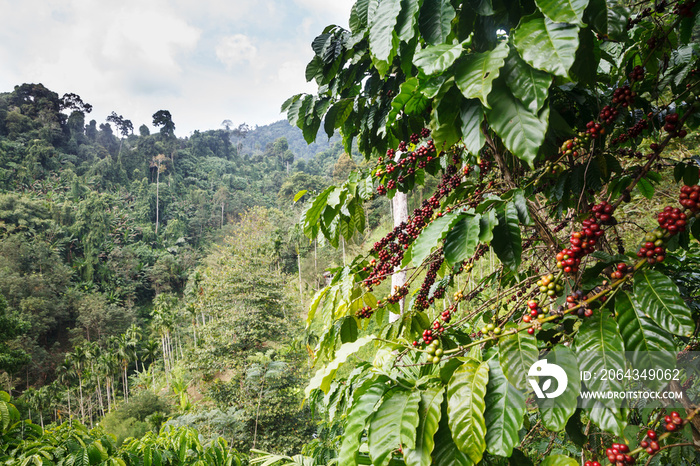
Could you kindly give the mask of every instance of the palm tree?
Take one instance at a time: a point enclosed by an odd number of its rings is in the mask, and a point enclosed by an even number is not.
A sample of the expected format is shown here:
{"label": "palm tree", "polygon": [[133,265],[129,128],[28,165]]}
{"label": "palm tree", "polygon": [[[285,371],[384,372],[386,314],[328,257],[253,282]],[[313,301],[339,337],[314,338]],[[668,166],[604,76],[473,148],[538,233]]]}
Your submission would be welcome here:
{"label": "palm tree", "polygon": [[113,349],[107,348],[98,356],[97,365],[98,377],[104,377],[107,401],[108,405],[108,412],[111,412],[113,399],[116,404],[116,397],[114,388],[113,377],[115,374],[119,372],[119,366],[116,353]]}
{"label": "palm tree", "polygon": [[129,363],[133,360],[135,351],[135,346],[130,338],[126,334],[122,334],[117,339],[117,344],[116,353],[123,370],[123,391],[124,401],[128,403],[128,374],[127,372]]}
{"label": "palm tree", "polygon": [[[139,370],[138,357],[138,353],[137,349],[138,345],[142,338],[142,332],[140,328],[136,324],[132,324],[126,331],[125,335],[129,340],[134,350],[134,355],[136,363],[136,367],[137,371]],[[143,368],[143,362],[142,364],[142,370]]]}
{"label": "palm tree", "polygon": [[[101,349],[96,342],[86,342],[83,346],[85,350],[86,361],[87,361],[89,368],[89,373],[94,384],[95,384],[97,397],[99,403],[102,416],[106,415],[105,414],[101,383],[102,377],[98,363],[101,353]],[[90,405],[92,408],[92,397],[91,399]],[[92,422],[92,416],[91,418],[91,424]]]}
{"label": "palm tree", "polygon": [[66,387],[67,398],[68,402],[68,410],[69,422],[72,427],[72,416],[71,407],[70,390],[70,386],[74,379],[75,375],[73,367],[67,357],[57,368],[57,379],[62,386]]}
{"label": "palm tree", "polygon": [[246,381],[253,384],[259,384],[254,431],[253,446],[253,450],[256,445],[260,408],[267,388],[272,385],[283,376],[288,369],[288,365],[285,361],[272,360],[273,351],[269,351],[265,354],[259,352],[249,358],[253,363],[248,369],[246,373]]}
{"label": "palm tree", "polygon": [[85,351],[82,346],[77,346],[72,353],[70,353],[66,356],[66,360],[73,368],[73,372],[77,375],[79,383],[79,404],[81,416],[81,422],[85,423],[85,416],[82,378],[83,376],[83,366],[86,359]]}
{"label": "palm tree", "polygon": [[142,348],[141,354],[142,356],[142,363],[144,366],[146,361],[150,361],[149,367],[155,360],[158,355],[159,351],[160,343],[156,340],[150,338],[146,340]]}
{"label": "palm tree", "polygon": [[145,362],[148,361],[150,362],[148,369],[151,373],[152,377],[152,382],[154,394],[156,390],[155,379],[155,368],[153,367],[153,363],[158,355],[160,346],[160,343],[156,340],[149,338],[144,344],[141,352],[142,360],[142,365],[145,371]]}
{"label": "palm tree", "polygon": [[174,364],[173,351],[173,347],[171,339],[171,332],[174,326],[174,315],[173,310],[177,302],[177,296],[169,293],[160,293],[154,300],[153,318],[152,323],[161,335],[161,340],[164,364],[164,370],[168,375]]}

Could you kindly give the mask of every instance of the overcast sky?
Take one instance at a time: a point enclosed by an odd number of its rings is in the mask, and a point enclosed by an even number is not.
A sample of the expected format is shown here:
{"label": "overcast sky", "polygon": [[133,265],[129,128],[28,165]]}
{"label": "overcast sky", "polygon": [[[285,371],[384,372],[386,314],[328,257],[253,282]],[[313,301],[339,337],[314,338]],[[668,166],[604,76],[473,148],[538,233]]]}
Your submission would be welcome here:
{"label": "overcast sky", "polygon": [[338,24],[346,28],[353,0],[78,0],[0,0],[0,92],[11,92],[16,84],[41,83],[58,94],[75,93],[95,108],[87,117],[102,123],[112,110],[132,121],[136,129],[144,123],[153,129],[151,115],[162,108],[171,112],[178,137],[189,136],[193,131],[220,128],[223,120],[228,119],[236,126],[242,123],[263,125],[284,118],[278,110],[283,101],[295,93],[316,90],[312,83],[305,83],[304,68],[312,57],[311,42],[328,24]]}

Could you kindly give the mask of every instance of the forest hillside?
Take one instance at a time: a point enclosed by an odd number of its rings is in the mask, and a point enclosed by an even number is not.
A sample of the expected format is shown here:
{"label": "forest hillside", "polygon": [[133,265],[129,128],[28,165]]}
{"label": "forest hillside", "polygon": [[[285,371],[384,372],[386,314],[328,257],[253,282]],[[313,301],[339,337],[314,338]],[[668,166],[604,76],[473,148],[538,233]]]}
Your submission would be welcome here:
{"label": "forest hillside", "polygon": [[[360,158],[346,154],[337,136],[307,147],[300,130],[283,121],[266,126],[233,128],[225,121],[221,129],[193,133],[189,138],[176,137],[176,117],[162,109],[153,114],[154,133],[113,112],[103,123],[88,118],[93,107],[74,93],[61,96],[40,84],[22,84],[0,95],[0,388],[10,395],[21,416],[39,426],[80,423],[115,435],[117,446],[128,437],[140,437],[149,432],[158,433],[163,423],[197,429],[209,441],[221,436],[242,452],[256,446],[280,452],[296,452],[314,431],[310,413],[301,404],[300,390],[309,370],[310,359],[301,333],[304,308],[324,282],[324,270],[342,265],[343,253],[306,239],[296,225],[306,199],[347,176]],[[377,227],[389,207],[379,201],[367,217]],[[301,189],[308,194],[295,199]]]}

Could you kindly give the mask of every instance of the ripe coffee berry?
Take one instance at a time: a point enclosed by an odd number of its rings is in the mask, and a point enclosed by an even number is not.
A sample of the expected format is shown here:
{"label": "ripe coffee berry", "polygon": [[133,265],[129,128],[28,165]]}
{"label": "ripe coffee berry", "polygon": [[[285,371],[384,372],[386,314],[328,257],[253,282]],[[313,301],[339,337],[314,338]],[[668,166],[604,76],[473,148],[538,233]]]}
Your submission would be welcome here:
{"label": "ripe coffee berry", "polygon": [[614,217],[612,215],[614,211],[614,207],[605,201],[602,202],[592,207],[591,210],[598,221],[603,224],[616,224]]}
{"label": "ripe coffee berry", "polygon": [[635,459],[629,455],[629,448],[626,444],[613,443],[610,448],[606,449],[606,454],[610,462],[615,465],[619,466],[635,464]]}
{"label": "ripe coffee berry", "polygon": [[626,107],[634,103],[634,99],[637,93],[631,90],[629,86],[625,85],[624,87],[618,88],[613,92],[613,96],[612,101],[614,104],[618,104],[622,106],[622,107]]}
{"label": "ripe coffee berry", "polygon": [[623,278],[626,273],[627,273],[629,268],[628,268],[627,264],[623,263],[619,263],[616,267],[616,271],[615,269],[611,274],[611,278],[615,279],[619,279]]}
{"label": "ripe coffee berry", "polygon": [[700,185],[693,186],[683,186],[680,191],[679,199],[679,203],[684,207],[694,213],[700,211],[700,205],[699,201],[700,197]]}
{"label": "ripe coffee berry", "polygon": [[666,206],[662,212],[657,215],[657,220],[661,228],[667,230],[671,235],[675,235],[676,233],[683,232],[687,223],[687,216],[680,209],[669,206]]}
{"label": "ripe coffee berry", "polygon": [[[582,230],[572,233],[570,240],[571,247],[563,250],[556,255],[557,267],[561,269],[566,273],[576,273],[581,262],[582,257],[593,252],[598,238],[604,234],[595,218],[588,218],[582,222]],[[599,213],[608,221],[611,221],[612,217],[605,213],[605,205],[601,204],[602,207],[598,208]],[[608,211],[612,214],[612,206],[609,206]]]}
{"label": "ripe coffee berry", "polygon": [[361,319],[366,318],[370,318],[374,312],[371,306],[366,306],[356,313],[357,317]]}
{"label": "ripe coffee berry", "polygon": [[597,461],[586,461],[584,464],[584,466],[601,466],[601,464]]}
{"label": "ripe coffee berry", "polygon": [[644,76],[644,69],[642,66],[638,65],[634,67],[634,69],[629,74],[628,76],[631,82],[632,81],[639,81],[643,80]]}
{"label": "ripe coffee berry", "polygon": [[618,110],[610,106],[606,105],[599,113],[599,118],[607,124],[609,125],[613,123],[619,114]]}
{"label": "ripe coffee berry", "polygon": [[669,415],[665,416],[664,420],[665,424],[665,427],[668,432],[672,432],[678,429],[683,426],[684,420],[680,416],[678,412],[674,411]]}

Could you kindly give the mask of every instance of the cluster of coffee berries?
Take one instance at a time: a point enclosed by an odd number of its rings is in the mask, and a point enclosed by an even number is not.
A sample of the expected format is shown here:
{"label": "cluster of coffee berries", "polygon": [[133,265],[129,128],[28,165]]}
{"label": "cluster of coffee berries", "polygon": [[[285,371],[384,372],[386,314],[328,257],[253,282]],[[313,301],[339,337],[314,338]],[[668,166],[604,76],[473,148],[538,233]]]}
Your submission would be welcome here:
{"label": "cluster of coffee berries", "polygon": [[610,448],[606,449],[606,454],[609,460],[613,465],[618,466],[630,465],[635,464],[636,459],[629,455],[629,448],[626,444],[613,443]]}
{"label": "cluster of coffee berries", "polygon": [[432,325],[432,328],[435,333],[441,334],[446,330],[440,321],[441,320],[435,320]]}
{"label": "cluster of coffee berries", "polygon": [[360,318],[361,319],[369,319],[372,315],[374,311],[372,307],[370,306],[366,306],[356,313],[356,317]]}
{"label": "cluster of coffee berries", "polygon": [[537,287],[538,287],[540,292],[547,295],[551,299],[553,299],[560,294],[563,290],[563,286],[561,282],[553,274],[549,274],[541,277],[536,283]]}
{"label": "cluster of coffee berries", "polygon": [[644,78],[645,71],[643,67],[640,65],[636,65],[633,69],[628,75],[630,82],[638,81],[642,81]]}
{"label": "cluster of coffee berries", "polygon": [[687,131],[683,129],[678,130],[680,129],[678,124],[679,120],[679,115],[676,113],[673,113],[666,115],[664,119],[665,123],[663,129],[673,137],[683,138],[687,135]]}
{"label": "cluster of coffee berries", "polygon": [[484,336],[490,333],[497,336],[501,334],[503,330],[492,323],[489,323],[482,327],[481,332]]}
{"label": "cluster of coffee berries", "polygon": [[602,202],[598,204],[591,207],[591,211],[594,215],[597,220],[602,224],[607,225],[612,225],[617,224],[613,215],[615,209],[614,206],[610,204],[606,201],[602,201]]}
{"label": "cluster of coffee berries", "polygon": [[641,159],[645,158],[644,154],[631,148],[622,148],[618,149],[618,154],[622,157],[627,157],[632,158]]}
{"label": "cluster of coffee berries", "polygon": [[[436,159],[436,150],[433,140],[427,140],[425,144],[419,146],[413,151],[408,151],[408,145],[404,140],[397,146],[401,156],[396,160],[397,151],[393,149],[388,149],[386,154],[387,158],[385,166],[383,158],[379,158],[377,167],[374,173],[377,178],[383,177],[388,178],[387,183],[387,189],[396,189],[397,183],[402,184],[406,177],[415,174],[416,168],[421,169],[426,167],[428,163]],[[410,136],[410,141],[413,145],[417,145],[424,134],[430,135],[430,130],[424,129],[419,136],[416,132]]]}
{"label": "cluster of coffee berries", "polygon": [[[522,318],[522,322],[529,323],[537,319],[541,319],[545,317],[543,310],[540,307],[538,301],[534,300],[530,300],[527,304],[528,304],[528,309]],[[529,334],[533,334],[535,329],[531,327],[527,329]]]}
{"label": "cluster of coffee berries", "polygon": [[618,263],[615,269],[611,274],[611,278],[614,279],[622,279],[630,270],[629,266],[625,263]]}
{"label": "cluster of coffee berries", "polygon": [[600,111],[599,116],[600,120],[604,122],[609,125],[613,123],[618,116],[620,112],[615,108],[607,105]]}
{"label": "cluster of coffee berries", "polygon": [[668,432],[673,432],[679,429],[684,424],[684,420],[681,417],[678,412],[674,411],[669,414],[671,415],[666,415],[664,419],[665,427]]}
{"label": "cluster of coffee berries", "polygon": [[665,229],[672,235],[684,231],[687,223],[687,216],[678,208],[674,208],[670,206],[666,206],[662,212],[657,215],[657,220],[660,226],[660,228]]}
{"label": "cluster of coffee berries", "polygon": [[657,262],[663,262],[665,258],[665,251],[663,238],[665,233],[661,230],[658,229],[653,232],[651,232],[644,237],[645,241],[642,245],[637,253],[637,257],[646,258],[648,263],[652,265]]}
{"label": "cluster of coffee berries", "polygon": [[[435,210],[440,207],[440,199],[447,195],[462,183],[462,174],[457,172],[457,167],[450,165],[431,198],[423,200],[420,209],[415,209],[407,222],[402,222],[383,238],[374,244],[372,252],[378,255],[379,262],[370,262],[372,270],[367,278],[363,282],[368,291],[373,286],[380,284],[382,280],[393,273],[395,268],[400,265],[403,259],[404,251],[418,236],[424,227],[430,222]],[[437,218],[443,215],[439,212]],[[428,289],[434,281],[434,278]]]}
{"label": "cluster of coffee berries", "polygon": [[[646,7],[648,8],[643,9],[640,14],[633,18],[631,17],[628,18],[627,23],[626,29],[631,30],[635,25],[639,23],[646,17],[650,15],[652,11],[651,8]],[[653,48],[651,45],[648,47]]]}
{"label": "cluster of coffee berries", "polygon": [[432,340],[430,344],[428,345],[426,349],[429,355],[429,360],[434,364],[438,364],[440,361],[443,354],[443,349],[439,347],[439,340]]}
{"label": "cluster of coffee berries", "polygon": [[592,139],[596,139],[597,137],[605,134],[606,130],[601,124],[594,121],[589,121],[586,125],[586,131]]}
{"label": "cluster of coffee berries", "polygon": [[633,104],[636,96],[636,92],[632,91],[628,85],[626,85],[616,89],[613,93],[612,103],[617,104],[623,107],[627,107]]}
{"label": "cluster of coffee berries", "polygon": [[584,464],[584,466],[601,466],[601,464],[597,461],[586,461]]}
{"label": "cluster of coffee berries", "polygon": [[696,0],[681,2],[677,3],[673,10],[674,14],[675,14],[681,17],[692,18],[693,16],[693,11],[692,11],[695,6],[697,2]]}
{"label": "cluster of coffee berries", "polygon": [[449,323],[452,317],[453,312],[456,310],[456,305],[452,304],[440,314],[440,318],[443,322],[448,323]]}
{"label": "cluster of coffee berries", "polygon": [[[587,145],[590,140],[590,136],[585,133],[581,133],[579,137],[575,137],[571,139],[567,140],[562,144],[560,153],[567,156],[572,156],[575,158],[585,154]],[[595,122],[589,122],[589,125],[595,126]]]}
{"label": "cluster of coffee berries", "polygon": [[441,266],[443,261],[441,257],[440,258],[431,262],[427,270],[425,279],[422,284],[420,289],[417,294],[414,303],[414,308],[417,310],[421,310],[426,309],[433,303],[435,298],[433,297],[428,298],[430,290],[437,276],[437,273]]}
{"label": "cluster of coffee berries", "polygon": [[408,285],[401,286],[395,285],[394,290],[392,294],[386,297],[386,301],[390,303],[398,303],[402,298],[408,294]]}
{"label": "cluster of coffee berries", "polygon": [[679,199],[679,203],[684,207],[694,213],[700,212],[700,185],[690,186],[684,185],[680,191]]}
{"label": "cluster of coffee berries", "polygon": [[[429,328],[424,330],[422,334],[423,340],[423,341],[426,345],[430,345],[433,341],[437,341],[438,336],[434,333],[432,329]],[[414,342],[414,346],[418,346],[419,342]]]}
{"label": "cluster of coffee berries", "polygon": [[480,170],[480,178],[483,178],[490,170],[492,166],[492,161],[484,157],[482,157],[479,161],[478,165]]}
{"label": "cluster of coffee berries", "polygon": [[378,285],[387,277],[391,275],[396,267],[400,265],[403,259],[404,251],[401,245],[393,241],[397,237],[398,226],[379,241],[374,244],[372,251],[377,254],[379,260],[372,258],[369,263],[369,267],[363,267],[363,271],[371,270],[368,277],[362,281],[367,291],[371,291],[373,286]]}
{"label": "cluster of coffee berries", "polygon": [[658,443],[658,437],[656,432],[652,430],[648,430],[644,440],[640,442],[640,446],[645,449],[648,454],[652,455],[659,451],[660,447]]}
{"label": "cluster of coffee berries", "polygon": [[598,238],[604,233],[600,226],[596,221],[595,217],[586,219],[582,223],[582,230],[571,233],[570,242],[571,247],[563,250],[557,254],[556,258],[557,262],[557,268],[561,269],[566,273],[577,273],[582,257],[593,252]]}
{"label": "cluster of coffee berries", "polygon": [[577,306],[579,306],[576,312],[579,317],[591,317],[593,314],[593,310],[587,306],[585,302],[589,297],[580,290],[578,290],[566,297],[568,309],[571,309]]}
{"label": "cluster of coffee berries", "polygon": [[631,127],[627,129],[627,131],[620,134],[611,141],[611,144],[617,144],[625,142],[630,139],[636,138],[641,135],[643,131],[649,128],[649,124],[647,118],[641,118]]}

